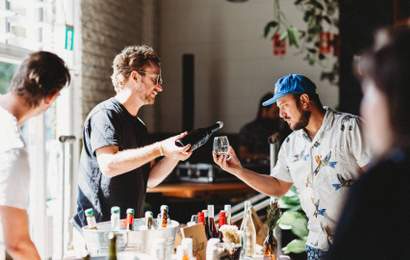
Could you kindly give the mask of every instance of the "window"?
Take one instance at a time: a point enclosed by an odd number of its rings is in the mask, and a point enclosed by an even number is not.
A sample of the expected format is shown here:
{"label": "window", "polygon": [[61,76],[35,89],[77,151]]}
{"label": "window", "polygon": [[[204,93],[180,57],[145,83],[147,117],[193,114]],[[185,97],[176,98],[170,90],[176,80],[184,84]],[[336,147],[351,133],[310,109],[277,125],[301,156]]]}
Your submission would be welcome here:
{"label": "window", "polygon": [[17,65],[12,63],[4,62],[0,61],[0,94],[5,94],[9,86],[9,84],[16,69]]}

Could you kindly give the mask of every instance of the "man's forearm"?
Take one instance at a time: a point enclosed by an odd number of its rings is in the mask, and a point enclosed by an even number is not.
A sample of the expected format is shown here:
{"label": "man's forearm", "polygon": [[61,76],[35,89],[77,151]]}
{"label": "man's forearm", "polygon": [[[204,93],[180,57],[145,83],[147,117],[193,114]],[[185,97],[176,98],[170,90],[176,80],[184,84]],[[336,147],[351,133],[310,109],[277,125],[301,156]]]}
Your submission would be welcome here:
{"label": "man's forearm", "polygon": [[281,196],[285,194],[289,189],[293,183],[287,183],[279,180],[269,175],[260,174],[251,170],[244,168],[240,168],[234,171],[234,175],[240,179],[248,185],[254,189],[262,193],[266,194],[270,196]]}
{"label": "man's forearm", "polygon": [[103,173],[111,177],[123,174],[130,171],[135,169],[149,162],[162,155],[161,148],[159,143],[155,143],[144,147],[119,151],[113,154],[109,154],[103,153],[98,155],[97,157],[100,168]]}
{"label": "man's forearm", "polygon": [[151,170],[149,175],[148,182],[147,184],[149,188],[152,188],[158,185],[170,174],[177,164],[179,160],[177,160],[170,158],[165,157],[157,163],[154,166]]}

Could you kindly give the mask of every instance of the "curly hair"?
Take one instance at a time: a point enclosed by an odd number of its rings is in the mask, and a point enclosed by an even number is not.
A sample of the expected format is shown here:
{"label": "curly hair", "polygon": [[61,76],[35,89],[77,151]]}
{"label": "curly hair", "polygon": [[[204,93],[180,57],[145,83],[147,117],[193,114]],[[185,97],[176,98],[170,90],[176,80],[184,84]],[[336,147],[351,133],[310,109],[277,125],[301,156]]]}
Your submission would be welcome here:
{"label": "curly hair", "polygon": [[156,52],[154,51],[152,47],[145,45],[139,46],[129,46],[123,49],[114,59],[112,67],[113,67],[113,72],[111,78],[115,91],[118,91],[126,82],[132,71],[137,71],[142,74],[144,67],[148,65],[153,65],[160,66],[160,59]]}

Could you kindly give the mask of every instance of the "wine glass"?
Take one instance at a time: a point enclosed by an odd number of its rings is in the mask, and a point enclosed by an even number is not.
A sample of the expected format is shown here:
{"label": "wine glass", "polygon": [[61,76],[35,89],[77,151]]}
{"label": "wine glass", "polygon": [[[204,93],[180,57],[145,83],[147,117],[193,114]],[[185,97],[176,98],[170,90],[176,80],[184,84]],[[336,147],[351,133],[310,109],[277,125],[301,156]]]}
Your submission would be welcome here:
{"label": "wine glass", "polygon": [[222,155],[228,156],[229,141],[227,136],[218,136],[214,138],[213,147],[213,151],[217,156]]}

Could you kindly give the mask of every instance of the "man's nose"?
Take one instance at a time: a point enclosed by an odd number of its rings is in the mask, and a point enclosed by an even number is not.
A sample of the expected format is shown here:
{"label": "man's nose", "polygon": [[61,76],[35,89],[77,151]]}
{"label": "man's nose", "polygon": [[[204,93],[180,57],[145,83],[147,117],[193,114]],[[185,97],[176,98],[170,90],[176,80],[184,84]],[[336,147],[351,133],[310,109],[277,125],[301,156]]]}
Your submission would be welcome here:
{"label": "man's nose", "polygon": [[163,88],[162,83],[161,85],[160,83],[156,85],[155,88],[157,92],[162,92],[163,90]]}

